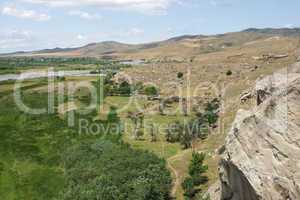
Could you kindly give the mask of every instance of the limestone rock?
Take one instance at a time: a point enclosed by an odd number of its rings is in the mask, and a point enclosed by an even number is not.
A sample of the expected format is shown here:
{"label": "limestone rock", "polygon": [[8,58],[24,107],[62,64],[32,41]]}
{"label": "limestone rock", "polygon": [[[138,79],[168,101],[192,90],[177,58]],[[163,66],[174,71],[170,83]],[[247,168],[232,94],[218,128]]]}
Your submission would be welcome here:
{"label": "limestone rock", "polygon": [[300,200],[300,72],[300,64],[298,63],[291,67],[280,71],[257,82],[255,89],[257,93],[258,105],[251,110],[247,111],[243,110],[239,111],[226,140],[225,147],[220,165],[221,199],[224,200]]}

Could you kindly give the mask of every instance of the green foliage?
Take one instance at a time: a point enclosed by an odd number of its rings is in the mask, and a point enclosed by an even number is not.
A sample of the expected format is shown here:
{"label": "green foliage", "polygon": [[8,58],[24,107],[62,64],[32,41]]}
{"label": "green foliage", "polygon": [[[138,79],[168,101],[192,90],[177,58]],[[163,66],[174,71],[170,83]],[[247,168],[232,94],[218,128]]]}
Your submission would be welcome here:
{"label": "green foliage", "polygon": [[[107,122],[110,130],[109,132],[113,133],[117,136],[120,136],[121,138],[122,131],[121,122],[120,117],[119,117],[117,112],[117,108],[113,106],[112,107],[111,105],[110,110],[107,116]],[[121,139],[120,137],[119,139]]]}
{"label": "green foliage", "polygon": [[144,89],[144,91],[145,95],[150,96],[157,96],[159,93],[158,89],[154,86],[146,86]]}
{"label": "green foliage", "polygon": [[137,82],[133,87],[134,89],[133,90],[138,92],[139,93],[143,93],[144,89],[144,86],[142,82]]}
{"label": "green foliage", "polygon": [[112,80],[107,77],[106,77],[104,81],[104,91],[105,95],[110,96],[131,96],[132,93],[134,88],[126,81],[122,82],[121,84],[117,84],[112,81]]}
{"label": "green foliage", "polygon": [[179,142],[185,150],[192,146],[192,142],[198,138],[203,139],[205,139],[207,135],[204,131],[202,122],[198,119],[192,119],[188,121],[184,121],[183,123],[177,122],[170,124],[169,125],[166,131],[166,141],[172,143]]}
{"label": "green foliage", "polygon": [[117,62],[112,62],[112,61],[95,58],[87,57],[74,58],[52,57],[0,57],[0,74],[16,73],[20,73],[23,69],[44,68],[54,67],[56,70],[59,69],[66,70],[64,69],[80,70],[86,70],[87,68],[96,69],[90,73],[95,74],[113,72],[119,71],[120,69],[127,68],[131,67],[131,65],[124,65]]}
{"label": "green foliage", "polygon": [[117,112],[117,108],[115,106],[112,106],[111,105],[110,110],[108,114],[107,119],[108,123],[115,123],[119,124],[120,123],[120,119]]}
{"label": "green foliage", "polygon": [[195,194],[194,183],[192,178],[189,177],[185,179],[182,184],[182,187],[184,191],[184,195],[189,198],[192,198]]}
{"label": "green foliage", "polygon": [[204,116],[207,121],[210,127],[211,126],[212,126],[217,123],[219,117],[218,113],[219,105],[220,103],[218,99],[214,99],[214,100],[206,104],[206,106]]}
{"label": "green foliage", "polygon": [[203,174],[207,172],[208,168],[208,166],[204,164],[204,162],[206,155],[203,153],[193,153],[192,158],[192,160],[189,166],[189,174],[192,178],[194,181],[195,185],[199,185],[203,184],[207,182],[207,177],[203,175]]}
{"label": "green foliage", "polygon": [[194,141],[198,139],[203,139],[203,140],[207,138],[209,132],[208,130],[209,126],[214,126],[217,122],[219,117],[218,113],[219,105],[220,103],[218,99],[214,99],[210,102],[208,102],[205,106],[205,110],[204,114],[199,112],[195,115],[197,116],[187,121],[181,122],[177,122],[169,124],[167,129],[166,130],[166,141],[172,143],[179,142],[185,150],[186,149],[192,147],[193,140]]}
{"label": "green foliage", "polygon": [[226,73],[227,76],[231,76],[233,74],[231,70],[228,70]]}
{"label": "green foliage", "polygon": [[[90,123],[95,123],[94,119],[98,112],[94,111],[87,115],[80,116],[75,113],[75,127],[69,127],[66,121],[59,118],[56,113],[50,114],[47,113],[38,115],[27,114],[20,111],[13,101],[13,97],[9,95],[0,100],[0,158],[1,162],[0,171],[0,199],[26,199],[41,200],[56,199],[64,186],[65,180],[64,173],[61,167],[64,161],[62,157],[63,152],[74,144],[87,140],[94,139],[103,136],[79,135],[78,122],[79,119],[86,119]],[[24,104],[33,108],[47,108],[47,103],[48,97],[47,93],[25,93],[22,97]],[[116,123],[120,121],[113,107],[108,117],[110,122]],[[105,137],[117,142],[119,141],[114,136]],[[96,123],[101,123],[106,127],[108,122],[99,122]],[[55,100],[55,107],[59,106]]]}
{"label": "green foliage", "polygon": [[62,82],[66,80],[66,78],[64,77],[56,77],[57,80]]}
{"label": "green foliage", "polygon": [[143,129],[139,129],[136,134],[137,139],[141,139],[144,135],[144,133]]}
{"label": "green foliage", "polygon": [[183,149],[187,149],[191,147],[192,145],[192,139],[193,139],[191,134],[187,131],[185,131],[182,136],[180,140],[180,143],[183,147]]}
{"label": "green foliage", "polygon": [[204,162],[206,155],[203,153],[193,153],[191,163],[190,163],[188,171],[189,171],[189,177],[186,178],[183,183],[182,186],[185,192],[185,196],[190,199],[194,197],[198,191],[194,188],[200,186],[204,184],[208,181],[208,177],[205,175],[204,175],[208,170],[208,166],[204,164]]}
{"label": "green foliage", "polygon": [[177,74],[177,78],[180,79],[182,79],[184,75],[182,72],[178,72]]}
{"label": "green foliage", "polygon": [[174,122],[176,123],[169,124],[167,130],[166,128],[166,133],[165,138],[166,136],[166,141],[171,143],[180,142],[183,132],[183,128],[179,121]]}
{"label": "green foliage", "polygon": [[[61,153],[65,151],[66,148],[72,144],[71,137],[75,137],[75,130],[68,127],[66,123],[53,114],[30,115],[22,112],[14,105],[13,97],[9,96],[1,100],[0,107],[0,153],[2,173],[0,175],[1,184],[0,185],[0,195],[1,199],[11,199],[12,194],[15,199],[34,199],[46,200],[56,198],[64,183],[63,173],[59,166],[62,161]],[[47,107],[47,95],[36,93],[24,96],[23,98],[26,105],[36,108]]]}
{"label": "green foliage", "polygon": [[126,81],[122,82],[119,86],[118,91],[120,95],[125,96],[130,96],[132,92],[131,91],[131,85],[127,82]]}
{"label": "green foliage", "polygon": [[133,199],[144,200],[161,200],[168,199],[168,194],[171,187],[171,177],[169,172],[165,166],[165,161],[148,152],[133,150],[126,145],[116,144],[106,141],[99,141],[95,142],[86,142],[71,148],[67,151],[64,158],[65,162],[66,178],[67,183],[61,199],[66,200],[96,199],[107,200],[129,200]]}
{"label": "green foliage", "polygon": [[156,142],[158,139],[158,134],[159,134],[157,129],[153,123],[151,123],[150,126],[150,130],[151,142]]}

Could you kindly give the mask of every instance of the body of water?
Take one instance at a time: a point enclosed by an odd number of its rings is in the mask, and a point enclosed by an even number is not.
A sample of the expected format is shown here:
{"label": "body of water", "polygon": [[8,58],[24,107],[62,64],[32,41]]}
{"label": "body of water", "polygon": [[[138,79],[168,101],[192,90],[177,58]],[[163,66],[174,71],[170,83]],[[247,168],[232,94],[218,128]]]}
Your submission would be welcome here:
{"label": "body of water", "polygon": [[143,60],[125,60],[127,61],[122,61],[119,63],[126,65],[140,65],[145,64],[145,61]]}
{"label": "body of water", "polygon": [[104,74],[92,74],[91,71],[85,70],[77,70],[75,71],[56,71],[58,72],[51,71],[49,72],[45,71],[27,72],[20,74],[6,74],[0,75],[0,83],[1,81],[16,80],[23,80],[39,78],[54,77],[58,77],[75,76],[79,76],[77,77],[83,76],[87,76],[85,77],[92,76],[100,76]]}

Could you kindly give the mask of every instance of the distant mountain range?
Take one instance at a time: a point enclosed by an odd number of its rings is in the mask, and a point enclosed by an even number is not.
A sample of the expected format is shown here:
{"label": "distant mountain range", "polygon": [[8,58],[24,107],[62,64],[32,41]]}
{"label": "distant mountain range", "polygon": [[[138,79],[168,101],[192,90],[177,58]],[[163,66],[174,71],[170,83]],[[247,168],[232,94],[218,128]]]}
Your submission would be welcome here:
{"label": "distant mountain range", "polygon": [[208,36],[204,35],[185,35],[173,38],[163,41],[135,45],[131,44],[126,44],[113,41],[109,41],[97,43],[93,43],[77,48],[61,48],[47,49],[29,52],[18,52],[7,54],[0,54],[0,56],[47,56],[88,57],[117,58],[127,57],[131,54],[147,54],[151,53],[153,54],[172,52],[179,54],[183,51],[183,53],[188,53],[192,54],[196,53],[200,54],[203,53],[207,53],[215,51],[219,51],[223,48],[241,45],[245,43],[260,39],[274,36],[287,37],[300,37],[300,28],[281,28],[277,29],[271,28],[260,29],[254,28],[251,28],[238,32],[222,34]]}

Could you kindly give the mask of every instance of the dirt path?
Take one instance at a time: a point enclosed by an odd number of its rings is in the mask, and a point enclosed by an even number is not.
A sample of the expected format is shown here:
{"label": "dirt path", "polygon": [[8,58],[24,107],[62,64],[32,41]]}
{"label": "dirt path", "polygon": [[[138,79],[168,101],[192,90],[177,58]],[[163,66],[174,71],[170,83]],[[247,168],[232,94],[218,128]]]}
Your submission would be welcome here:
{"label": "dirt path", "polygon": [[182,178],[179,170],[172,166],[172,162],[179,160],[183,160],[183,158],[185,155],[185,154],[189,152],[189,150],[185,150],[174,156],[167,159],[167,166],[171,171],[174,175],[175,180],[173,182],[173,187],[171,191],[171,196],[175,198],[176,198],[176,194],[181,185],[181,178]]}
{"label": "dirt path", "polygon": [[180,179],[178,171],[171,165],[170,160],[168,160],[168,168],[171,170],[175,177],[175,181],[174,181],[172,190],[171,191],[171,195],[172,197],[176,197],[176,193],[178,188],[180,185]]}

